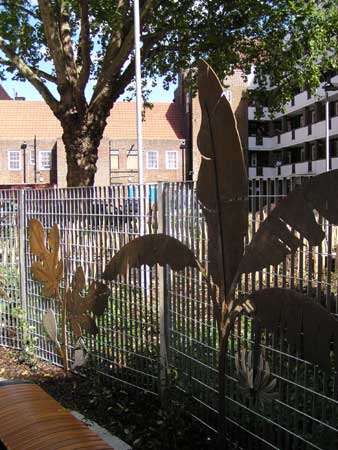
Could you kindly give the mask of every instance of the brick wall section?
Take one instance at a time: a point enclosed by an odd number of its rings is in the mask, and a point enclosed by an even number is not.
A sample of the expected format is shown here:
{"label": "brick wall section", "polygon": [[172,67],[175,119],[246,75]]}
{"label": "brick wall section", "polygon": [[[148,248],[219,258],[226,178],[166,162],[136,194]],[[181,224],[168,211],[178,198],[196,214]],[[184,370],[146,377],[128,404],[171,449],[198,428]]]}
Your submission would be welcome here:
{"label": "brick wall section", "polygon": [[[144,182],[148,183],[160,181],[183,181],[185,166],[185,141],[180,139],[145,139],[143,143]],[[122,183],[125,184],[138,182],[138,174],[137,169],[131,170],[127,168],[127,154],[137,149],[137,139],[113,139],[103,138],[99,148],[99,157],[97,165],[97,172],[95,178],[95,185],[100,186]],[[62,187],[66,186],[66,157],[62,141],[58,141],[58,186]],[[166,169],[166,151],[177,151],[178,161],[177,170],[170,170]],[[147,151],[158,151],[158,169],[147,169]],[[110,149],[118,150],[119,162],[119,166],[117,170],[110,170]]]}
{"label": "brick wall section", "polygon": [[[246,83],[241,76],[241,71],[237,70],[233,76],[229,77],[224,81],[224,85],[231,91],[231,106],[237,121],[237,125],[245,155],[247,158],[248,140],[248,105],[246,97],[247,86]],[[194,98],[192,101],[192,134],[192,161],[193,179],[197,180],[201,157],[197,145],[197,138],[201,121],[201,112],[198,98]]]}
{"label": "brick wall section", "polygon": [[[34,136],[37,136],[37,163],[36,182],[43,184],[57,182],[58,186],[62,187],[66,186],[66,176],[67,170],[65,150],[61,137],[63,133],[59,123],[45,103],[38,101],[24,101],[0,100],[0,135],[2,139],[0,145],[0,155],[2,184],[23,184],[24,174],[23,168],[17,171],[8,171],[8,150],[20,151],[23,156],[22,143],[27,142],[26,184],[35,183],[34,166],[30,164],[30,153],[33,149]],[[186,162],[181,148],[185,142],[183,115],[175,103],[155,103],[153,108],[146,110],[143,119],[144,159],[144,182],[169,181],[183,181]],[[136,108],[134,103],[122,102],[117,102],[114,106],[108,119],[104,135],[99,148],[99,155],[95,185],[109,185],[110,181],[125,183],[137,181],[136,174],[138,170],[126,172],[126,154],[131,148],[136,149],[137,134],[136,129]],[[53,150],[54,166],[52,171],[40,170],[39,165],[39,150]],[[166,170],[165,165],[165,153],[168,150],[178,151],[178,170]],[[110,148],[117,148],[120,152],[120,165],[118,171],[111,178],[110,169]],[[147,170],[146,165],[146,150],[157,150],[159,157],[159,169]]]}
{"label": "brick wall section", "polygon": [[[4,185],[9,184],[24,184],[24,151],[21,147],[23,140],[12,140],[0,139],[0,184]],[[39,165],[40,157],[39,158],[40,151],[56,151],[56,139],[45,139],[37,140],[36,145],[37,160],[35,165],[31,163],[31,153],[34,153],[34,139],[26,140],[27,147],[25,151],[26,155],[26,184],[51,184],[55,179],[55,173],[51,170],[42,170]],[[20,170],[9,170],[9,151],[15,151],[20,152]]]}

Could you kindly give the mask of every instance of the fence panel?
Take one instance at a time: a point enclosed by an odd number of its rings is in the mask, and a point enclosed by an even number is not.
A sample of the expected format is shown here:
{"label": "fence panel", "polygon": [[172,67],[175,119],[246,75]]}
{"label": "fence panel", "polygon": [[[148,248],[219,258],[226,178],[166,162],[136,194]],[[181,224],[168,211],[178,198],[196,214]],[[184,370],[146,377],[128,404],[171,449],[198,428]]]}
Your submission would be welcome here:
{"label": "fence panel", "polygon": [[[69,268],[68,279],[62,282],[62,292],[78,266],[83,266],[88,282],[99,279],[107,262],[123,245],[139,235],[142,221],[145,234],[163,232],[177,238],[189,246],[203,265],[208,266],[208,235],[203,213],[195,195],[195,186],[191,183],[164,183],[159,187],[146,185],[140,193],[138,186],[122,186],[37,190],[25,190],[22,198],[17,191],[0,191],[0,230],[0,251],[6,288],[11,301],[2,301],[0,345],[17,347],[21,344],[17,320],[11,312],[12,307],[20,304],[20,248],[25,251],[24,279],[21,284],[26,292],[27,318],[35,340],[37,356],[57,364],[61,362],[52,344],[48,341],[42,326],[42,315],[49,306],[59,311],[54,300],[41,297],[41,285],[32,279],[29,268],[33,260],[28,246],[27,225],[31,218],[38,218],[48,231],[55,222],[59,226],[61,235],[61,255]],[[186,392],[193,398],[193,416],[214,432],[217,427],[218,416],[217,391],[217,361],[218,337],[208,290],[199,272],[190,268],[177,274],[166,268],[130,270],[127,279],[120,278],[112,284],[108,310],[96,321],[100,332],[95,336],[84,336],[99,373],[157,394],[160,389],[159,379],[164,380],[163,366],[167,364],[179,394]],[[281,333],[264,333],[261,344],[263,354],[269,362],[273,377],[277,379],[278,399],[262,407],[240,393],[234,361],[237,352],[244,348],[251,349],[254,337],[254,323],[251,317],[243,315],[236,323],[227,354],[227,430],[232,441],[243,449],[292,449],[296,450],[333,449],[338,448],[338,426],[337,380],[334,372],[327,375],[292,352]],[[337,227],[321,221],[328,237],[318,248],[305,245],[277,266],[241,278],[238,291],[241,296],[264,287],[288,287],[307,294],[337,316],[337,275],[334,269],[338,242]],[[295,187],[293,180],[281,179],[253,179],[249,186],[249,211],[248,242],[277,202]],[[73,352],[75,341],[69,329],[69,353]],[[144,201],[144,216],[140,217],[140,201]],[[21,231],[25,232],[25,243],[19,241]],[[25,208],[19,212],[20,200]],[[160,311],[168,317],[160,317]]]}
{"label": "fence panel", "polygon": [[21,346],[21,320],[22,314],[20,298],[19,247],[19,191],[13,190],[0,190],[0,260],[1,264],[0,275],[0,286],[6,294],[1,296],[0,312],[1,316],[0,323],[0,345],[18,348]]}
{"label": "fence panel", "polygon": [[[153,186],[147,186],[140,192],[138,186],[112,186],[108,187],[32,190],[26,191],[26,212],[27,222],[33,218],[39,219],[48,231],[55,222],[59,226],[61,238],[61,255],[68,268],[68,280],[63,281],[62,292],[69,286],[76,267],[82,266],[89,284],[95,280],[99,280],[106,264],[121,247],[139,234],[141,220],[147,234],[155,227],[153,210],[156,193]],[[96,320],[99,330],[97,336],[85,336],[86,345],[95,361],[97,370],[106,375],[157,393],[158,389],[158,352],[159,336],[156,269],[148,270],[135,270],[130,270],[128,280],[119,279],[111,285],[112,296],[109,300],[109,307],[105,314]],[[37,354],[40,358],[60,364],[60,360],[52,344],[46,338],[42,323],[43,313],[49,306],[59,314],[57,301],[41,297],[41,285],[32,279],[29,269],[32,262],[32,257],[27,243],[26,250],[28,319],[33,328]],[[69,352],[72,356],[75,342],[69,329]],[[144,202],[144,217],[140,217],[140,201]]]}
{"label": "fence panel", "polygon": [[[244,348],[250,350],[254,337],[254,323],[251,317],[243,316],[236,323],[227,355],[227,396],[225,400],[227,409],[227,430],[232,441],[244,449],[334,449],[338,447],[338,427],[337,381],[333,370],[330,376],[324,374],[315,366],[304,361],[301,356],[291,352],[282,335],[265,333],[261,343],[263,354],[269,362],[273,377],[277,379],[278,399],[262,407],[251,398],[243,397],[239,391],[234,360],[237,352]],[[194,400],[193,412],[196,418],[215,431],[217,421],[217,332],[206,287],[197,272],[190,270],[180,274],[169,273],[168,280],[170,325],[169,360],[172,370],[178,370],[177,381],[182,390],[191,394]],[[327,231],[327,238],[319,248],[309,248],[307,244],[276,267],[242,277],[238,291],[243,295],[262,288],[275,286],[294,289],[307,294],[327,308],[333,314],[337,313],[337,291],[332,270],[337,242],[337,229],[324,222],[323,226]],[[166,232],[187,244],[207,267],[207,232],[202,212],[195,197],[193,185],[167,184],[166,189]],[[276,203],[295,187],[293,180],[283,179],[264,180],[255,179],[250,182],[248,242]]]}

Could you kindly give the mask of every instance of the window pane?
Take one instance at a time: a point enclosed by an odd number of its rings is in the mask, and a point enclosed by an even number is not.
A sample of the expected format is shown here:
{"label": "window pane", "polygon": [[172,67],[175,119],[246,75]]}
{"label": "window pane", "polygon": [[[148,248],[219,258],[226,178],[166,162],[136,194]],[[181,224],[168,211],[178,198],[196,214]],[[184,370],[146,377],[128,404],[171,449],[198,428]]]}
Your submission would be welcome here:
{"label": "window pane", "polygon": [[8,166],[10,170],[20,170],[21,160],[21,152],[17,151],[12,151],[8,152]]}
{"label": "window pane", "polygon": [[177,151],[167,151],[166,154],[166,168],[169,169],[173,170],[177,169],[178,165],[178,158]]}
{"label": "window pane", "polygon": [[158,155],[157,151],[148,151],[147,154],[147,168],[150,169],[157,169],[158,167]]}
{"label": "window pane", "polygon": [[40,169],[50,169],[51,167],[51,151],[40,151]]}

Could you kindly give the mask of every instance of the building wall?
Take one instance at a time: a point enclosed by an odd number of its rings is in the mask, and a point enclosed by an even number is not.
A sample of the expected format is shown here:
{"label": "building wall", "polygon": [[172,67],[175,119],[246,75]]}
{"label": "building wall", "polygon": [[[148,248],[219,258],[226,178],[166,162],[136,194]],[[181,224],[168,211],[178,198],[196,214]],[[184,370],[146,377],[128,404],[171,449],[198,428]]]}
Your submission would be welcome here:
{"label": "building wall", "polygon": [[[161,181],[183,181],[185,169],[185,141],[180,139],[175,140],[171,139],[166,140],[146,139],[143,143],[144,182],[147,183]],[[95,185],[100,186],[123,183],[123,184],[134,183],[138,181],[138,169],[128,169],[127,164],[128,153],[130,155],[137,151],[137,139],[113,139],[103,138],[100,145],[98,155],[97,172],[95,178]],[[65,187],[67,170],[65,150],[61,140],[58,140],[58,160],[57,164],[58,182],[58,187]],[[177,170],[172,170],[166,169],[166,151],[177,151]],[[147,169],[147,151],[158,151],[158,169]],[[111,167],[111,154],[118,155],[118,168]]]}
{"label": "building wall", "polygon": [[[245,157],[247,160],[248,138],[248,105],[246,93],[247,91],[247,84],[243,79],[241,75],[242,71],[236,70],[233,76],[229,77],[224,80],[224,84],[227,97],[234,112],[241,141]],[[192,99],[191,147],[192,147],[192,162],[193,180],[197,180],[201,158],[197,144],[197,138],[201,122],[201,111],[198,99],[198,96]]]}
{"label": "building wall", "polygon": [[[34,139],[26,141],[27,146],[25,150],[21,147],[24,141],[20,140],[8,140],[2,139],[0,142],[0,185],[21,184],[54,184],[56,181],[56,174],[55,165],[50,169],[44,169],[40,167],[40,152],[44,151],[48,151],[52,152],[52,161],[55,156],[57,150],[55,139],[44,139],[36,141],[36,152],[37,159],[36,161],[36,166],[31,158],[34,158]],[[20,158],[20,170],[9,170],[9,151],[19,152]],[[24,153],[26,154],[26,158],[24,160]],[[25,172],[24,166],[27,168]]]}
{"label": "building wall", "polygon": [[[315,175],[322,172],[326,165],[326,114],[325,110],[326,96],[324,89],[323,81],[314,96],[304,90],[295,95],[284,107],[282,111],[276,114],[272,121],[270,117],[268,109],[263,107],[263,117],[258,122],[255,117],[256,106],[249,106],[248,113],[250,133],[249,140],[249,163],[251,176],[261,176],[266,177],[268,173],[275,173],[282,176],[286,174],[301,175]],[[338,93],[334,90],[328,92],[329,112],[329,149],[330,159],[329,163],[333,169],[333,158],[337,158],[338,154]],[[331,77],[331,82],[336,86],[338,82],[338,75]]]}

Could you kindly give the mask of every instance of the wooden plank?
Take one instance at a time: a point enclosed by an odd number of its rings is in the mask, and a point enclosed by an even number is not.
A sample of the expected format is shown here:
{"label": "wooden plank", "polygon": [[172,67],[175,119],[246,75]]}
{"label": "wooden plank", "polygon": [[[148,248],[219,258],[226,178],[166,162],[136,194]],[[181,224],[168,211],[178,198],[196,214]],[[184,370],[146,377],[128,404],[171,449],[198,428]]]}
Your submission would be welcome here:
{"label": "wooden plank", "polygon": [[47,450],[88,449],[102,450],[113,449],[83,423],[77,419],[38,386],[31,384],[11,384],[0,387],[0,439],[8,450]]}

